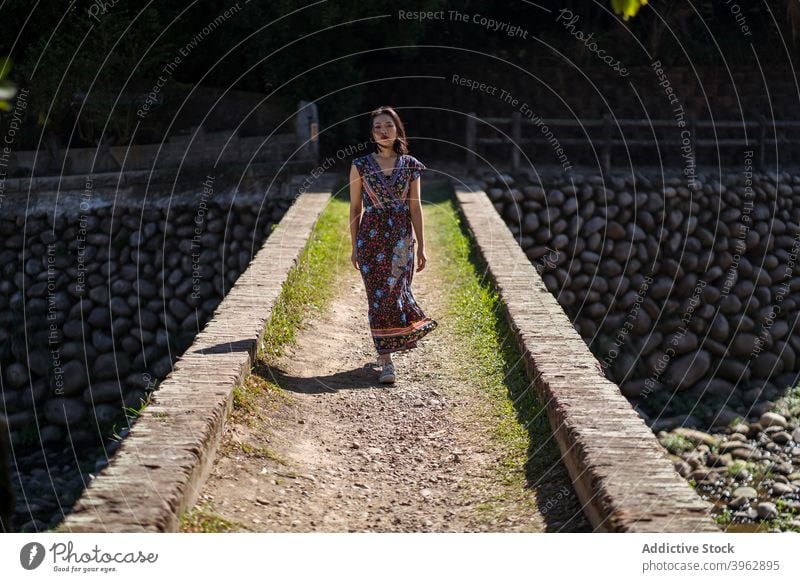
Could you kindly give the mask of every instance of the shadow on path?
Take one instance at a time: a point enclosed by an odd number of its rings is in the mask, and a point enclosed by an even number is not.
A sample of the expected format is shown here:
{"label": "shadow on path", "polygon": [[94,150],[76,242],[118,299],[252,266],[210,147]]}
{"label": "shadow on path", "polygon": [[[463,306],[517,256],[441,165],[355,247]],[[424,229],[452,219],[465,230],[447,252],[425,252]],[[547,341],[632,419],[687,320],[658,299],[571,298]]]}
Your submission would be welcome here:
{"label": "shadow on path", "polygon": [[297,376],[289,373],[277,366],[262,365],[255,369],[254,373],[265,379],[275,383],[285,390],[296,393],[305,394],[335,393],[342,390],[352,390],[378,388],[392,389],[392,385],[380,384],[377,378],[377,372],[373,365],[368,363],[362,367],[342,371],[327,375],[315,376]]}

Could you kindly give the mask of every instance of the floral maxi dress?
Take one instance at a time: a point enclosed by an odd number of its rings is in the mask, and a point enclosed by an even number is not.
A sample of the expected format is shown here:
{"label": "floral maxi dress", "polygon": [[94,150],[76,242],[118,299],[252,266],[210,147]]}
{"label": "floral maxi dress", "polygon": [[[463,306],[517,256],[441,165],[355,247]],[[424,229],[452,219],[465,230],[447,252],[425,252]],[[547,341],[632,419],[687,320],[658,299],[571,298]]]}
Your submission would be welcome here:
{"label": "floral maxi dress", "polygon": [[410,182],[418,178],[425,166],[411,155],[398,155],[392,174],[387,178],[372,153],[353,160],[361,177],[361,196],[364,209],[357,233],[357,259],[369,301],[368,317],[372,338],[378,353],[383,354],[416,347],[417,341],[437,327],[437,322],[426,315],[415,301],[410,288],[415,267],[414,239],[409,205]]}

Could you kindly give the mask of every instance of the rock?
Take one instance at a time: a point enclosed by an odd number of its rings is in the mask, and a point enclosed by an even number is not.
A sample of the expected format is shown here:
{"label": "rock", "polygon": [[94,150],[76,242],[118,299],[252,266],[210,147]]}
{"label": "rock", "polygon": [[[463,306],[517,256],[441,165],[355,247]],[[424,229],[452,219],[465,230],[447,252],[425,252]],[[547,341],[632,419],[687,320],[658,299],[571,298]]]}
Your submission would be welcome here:
{"label": "rock", "polygon": [[14,362],[6,366],[3,372],[5,377],[5,381],[10,388],[20,388],[26,385],[28,381],[28,370],[24,365],[18,362]]}
{"label": "rock", "polygon": [[525,217],[522,226],[522,232],[528,234],[535,233],[539,229],[540,225],[539,216],[535,213],[528,213]]}
{"label": "rock", "polygon": [[683,460],[679,460],[674,463],[675,470],[684,478],[688,478],[692,470],[690,465]]}
{"label": "rock", "polygon": [[731,427],[732,432],[744,435],[748,434],[750,430],[750,426],[745,423],[739,423]]}
{"label": "rock", "polygon": [[712,408],[709,412],[707,418],[710,425],[714,427],[727,427],[737,422],[742,419],[742,415],[738,412],[724,405],[717,408]]}
{"label": "rock", "polygon": [[96,359],[93,366],[93,377],[102,380],[107,380],[126,375],[130,369],[130,360],[124,357],[119,353],[116,355],[112,352],[99,355]]}
{"label": "rock", "polygon": [[770,334],[774,340],[779,340],[784,338],[788,335],[789,331],[789,326],[787,322],[782,320],[776,320],[770,329]]}
{"label": "rock", "polygon": [[626,229],[622,225],[615,221],[612,221],[608,223],[606,234],[607,238],[614,240],[620,240],[626,238]]}
{"label": "rock", "polygon": [[697,335],[691,332],[687,332],[686,334],[676,337],[677,341],[672,341],[671,344],[676,354],[685,354],[693,351],[699,346],[699,342]]}
{"label": "rock", "polygon": [[706,444],[710,446],[718,446],[720,442],[719,438],[702,431],[684,427],[679,427],[673,430],[673,433],[680,435],[697,444]]}
{"label": "rock", "polygon": [[728,506],[733,509],[738,509],[746,506],[749,502],[748,498],[743,496],[735,496],[728,502]]}
{"label": "rock", "polygon": [[700,481],[704,481],[708,479],[711,474],[709,470],[704,468],[694,469],[689,475],[689,478],[699,482]]}
{"label": "rock", "polygon": [[718,341],[723,342],[727,340],[730,332],[730,326],[726,317],[722,313],[718,313],[712,321],[709,327],[709,333],[710,337]]}
{"label": "rock", "polygon": [[[504,195],[504,191],[500,188],[492,187],[494,188],[489,188],[486,192],[489,198],[494,202],[496,202],[502,199]],[[525,189],[530,188],[529,186]]]}
{"label": "rock", "polygon": [[762,454],[757,450],[753,449],[741,448],[736,448],[731,453],[732,457],[743,460],[755,460],[761,458]]}
{"label": "rock", "polygon": [[707,351],[701,350],[700,351],[682,356],[672,361],[664,376],[665,383],[674,387],[679,390],[689,388],[705,375],[709,369],[711,364],[711,356]]}
{"label": "rock", "polygon": [[783,496],[784,495],[789,495],[795,492],[795,488],[787,484],[776,482],[771,485],[773,495]]}
{"label": "rock", "polygon": [[[88,377],[85,364],[77,360],[69,360],[63,367],[63,371],[61,380],[62,384],[61,388],[64,396],[75,396],[81,394],[88,384]],[[51,379],[51,386],[55,392],[57,388],[55,385],[56,378]]]}
{"label": "rock", "polygon": [[777,355],[771,352],[762,353],[752,361],[751,366],[753,376],[757,378],[768,378],[780,374],[783,370],[783,360]]}
{"label": "rock", "polygon": [[720,362],[717,369],[717,376],[727,379],[734,382],[745,381],[749,380],[750,376],[750,370],[747,364],[738,360],[730,358],[723,358]]}
{"label": "rock", "polygon": [[84,420],[88,413],[88,405],[77,398],[52,398],[45,403],[44,410],[45,417],[48,421],[60,426],[73,426]]}
{"label": "rock", "polygon": [[774,503],[768,502],[762,502],[757,505],[756,510],[759,518],[765,520],[769,520],[777,518],[779,514],[776,507]]}
{"label": "rock", "polygon": [[785,445],[792,441],[792,438],[790,434],[784,431],[780,431],[772,434],[770,438],[774,442],[780,445]]}
{"label": "rock", "polygon": [[772,412],[764,412],[761,416],[758,422],[764,428],[771,426],[777,426],[785,428],[787,425],[787,421],[785,417],[779,414]]}
{"label": "rock", "polygon": [[733,339],[730,346],[730,351],[734,356],[743,357],[749,357],[752,353],[756,344],[756,336],[749,333],[737,333]]}
{"label": "rock", "polygon": [[109,303],[109,309],[114,317],[118,317],[122,316],[126,317],[132,315],[133,311],[129,305],[126,299],[120,296],[112,298]]}
{"label": "rock", "polygon": [[729,294],[722,297],[719,303],[720,309],[722,313],[729,314],[734,314],[742,312],[742,302],[737,296]]}
{"label": "rock", "polygon": [[715,396],[725,398],[727,401],[736,391],[736,384],[721,378],[712,378],[704,383],[699,384],[699,389],[703,397],[707,396]]}
{"label": "rock", "polygon": [[650,427],[654,432],[658,432],[660,430],[671,430],[679,426],[690,427],[696,428],[702,426],[702,422],[694,416],[687,414],[668,417],[657,418]]}
{"label": "rock", "polygon": [[749,486],[742,486],[734,490],[731,497],[743,497],[747,499],[756,499],[758,496],[757,491],[753,488]]}
{"label": "rock", "polygon": [[91,386],[84,391],[83,396],[85,402],[90,403],[101,403],[118,402],[123,399],[124,393],[118,381],[107,381],[103,382],[93,382]]}
{"label": "rock", "polygon": [[51,354],[46,350],[36,349],[38,350],[30,350],[28,356],[28,364],[31,371],[35,374],[41,376],[47,375],[52,359]]}
{"label": "rock", "polygon": [[738,511],[733,514],[733,517],[737,519],[753,521],[757,519],[758,515],[756,510],[753,508],[749,508],[743,511]]}
{"label": "rock", "polygon": [[722,455],[710,454],[707,462],[709,466],[718,467],[726,467],[732,464],[733,461],[731,453],[727,453]]}
{"label": "rock", "polygon": [[62,443],[64,440],[64,432],[61,428],[48,423],[47,425],[42,428],[40,432],[40,439],[43,444],[51,444]]}
{"label": "rock", "polygon": [[750,451],[754,450],[752,445],[744,442],[738,441],[731,440],[720,443],[718,450],[722,454],[732,452],[738,449],[746,449]]}

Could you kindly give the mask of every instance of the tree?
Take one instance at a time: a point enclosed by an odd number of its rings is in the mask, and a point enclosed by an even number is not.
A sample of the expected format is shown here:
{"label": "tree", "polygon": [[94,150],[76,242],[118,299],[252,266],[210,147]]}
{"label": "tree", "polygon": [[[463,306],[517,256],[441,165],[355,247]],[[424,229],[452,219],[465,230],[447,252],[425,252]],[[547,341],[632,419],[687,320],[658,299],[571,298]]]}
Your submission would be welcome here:
{"label": "tree", "polygon": [[[20,67],[31,89],[31,102],[38,119],[56,133],[71,140],[67,145],[108,143],[125,144],[130,140],[137,105],[132,95],[144,93],[158,76],[156,72],[168,52],[164,42],[151,46],[153,40],[163,28],[156,12],[126,12],[120,8],[119,12],[98,22],[79,14],[66,18],[53,37],[44,36],[26,52]],[[135,16],[137,21],[128,28]]]}
{"label": "tree", "polygon": [[611,0],[611,4],[613,9],[617,14],[622,16],[625,21],[637,14],[641,7],[647,4],[648,0]]}

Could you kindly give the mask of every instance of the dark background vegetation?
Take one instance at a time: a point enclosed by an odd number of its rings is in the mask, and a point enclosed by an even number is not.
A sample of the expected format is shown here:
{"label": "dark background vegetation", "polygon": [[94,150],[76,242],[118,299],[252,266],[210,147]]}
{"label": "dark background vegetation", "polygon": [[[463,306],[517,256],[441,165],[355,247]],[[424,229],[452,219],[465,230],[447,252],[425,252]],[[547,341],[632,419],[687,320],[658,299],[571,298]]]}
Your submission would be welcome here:
{"label": "dark background vegetation", "polygon": [[[410,136],[419,137],[418,148],[429,153],[438,149],[435,139],[457,140],[463,135],[464,111],[510,114],[502,104],[455,87],[448,79],[456,70],[524,96],[567,95],[586,90],[596,75],[601,93],[622,80],[608,76],[608,67],[564,30],[564,26],[522,0],[508,2],[423,0],[411,2],[341,0],[313,3],[290,0],[239,2],[241,10],[208,35],[167,79],[162,94],[166,104],[137,125],[136,111],[167,63],[205,26],[235,3],[215,0],[146,3],[121,0],[93,19],[87,14],[93,3],[86,0],[31,3],[23,0],[9,0],[0,9],[5,34],[0,37],[0,55],[12,56],[12,80],[31,89],[28,116],[15,148],[36,150],[43,135],[65,146],[159,142],[168,133],[184,130],[193,120],[175,123],[175,111],[195,86],[268,94],[275,125],[288,119],[301,99],[316,100],[321,114],[323,156],[349,143],[366,139],[364,114],[382,103],[405,109]],[[791,80],[790,60],[797,60],[794,1],[738,1],[754,36],[742,37],[727,4],[713,1],[653,0],[627,23],[613,13],[608,0],[593,2],[538,2],[554,10],[566,7],[580,15],[579,30],[594,32],[596,41],[631,68],[646,67],[656,57],[669,67],[703,71],[775,71]],[[397,10],[460,10],[521,26],[530,32],[527,39],[516,38],[470,23],[400,21]],[[620,105],[619,99],[606,104],[595,106],[578,103],[577,115],[595,117]],[[542,106],[543,114],[566,116],[555,106]],[[536,80],[522,71],[550,73]],[[765,91],[759,78],[752,80],[760,93]]]}

